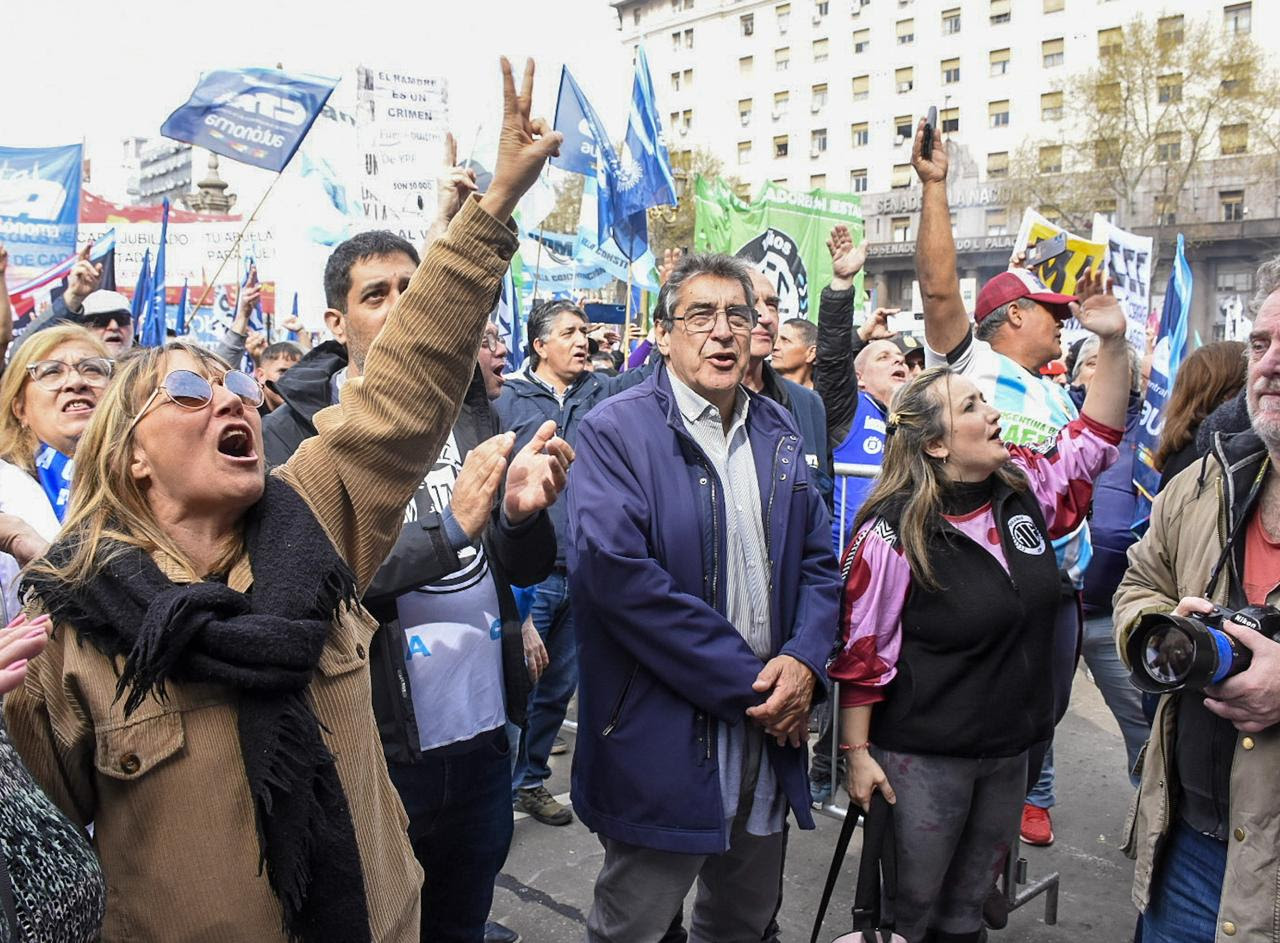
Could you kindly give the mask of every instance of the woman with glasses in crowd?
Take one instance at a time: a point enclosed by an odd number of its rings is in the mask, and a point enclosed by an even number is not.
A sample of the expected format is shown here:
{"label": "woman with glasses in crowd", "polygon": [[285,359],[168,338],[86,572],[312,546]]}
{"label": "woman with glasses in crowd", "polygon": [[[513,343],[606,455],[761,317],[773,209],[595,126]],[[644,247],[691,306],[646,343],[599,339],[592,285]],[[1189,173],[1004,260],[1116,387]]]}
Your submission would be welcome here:
{"label": "woman with glasses in crowd", "polygon": [[[371,706],[368,649],[376,624],[357,601],[398,534],[406,504],[442,447],[473,370],[482,329],[516,242],[509,216],[560,140],[543,122],[531,122],[532,62],[519,95],[504,59],[504,119],[494,180],[482,198],[469,200],[445,236],[434,243],[368,353],[363,377],[345,388],[341,404],[316,415],[317,434],[269,476],[264,475],[259,383],[201,348],[178,342],[138,352],[120,366],[80,444],[70,510],[57,541],[26,573],[32,606],[52,616],[52,640],[4,705],[11,735],[39,783],[75,823],[94,825],[94,841],[109,888],[102,939],[352,941],[417,939],[422,875],[407,840],[405,814],[388,777]],[[535,492],[565,471],[551,448],[530,460],[523,486]]]}
{"label": "woman with glasses in crowd", "polygon": [[895,929],[910,942],[963,943],[980,939],[983,901],[1017,831],[1026,785],[1027,749],[1053,732],[1049,657],[1060,586],[1051,540],[1077,526],[1088,508],[1093,478],[1116,458],[1130,384],[1124,313],[1110,295],[1094,295],[1077,311],[1082,324],[1101,338],[1097,369],[1080,418],[1065,426],[1047,454],[1005,444],[1000,437],[999,412],[986,403],[972,382],[945,366],[926,370],[895,393],[887,421],[886,451],[879,480],[860,511],[843,561],[842,648],[831,662],[830,676],[841,683],[841,748],[849,754],[848,790],[864,808],[877,788],[895,805],[899,879]]}
{"label": "woman with glasses in crowd", "polygon": [[112,373],[112,362],[102,341],[81,326],[62,324],[31,334],[16,350],[0,381],[0,538],[1,625],[17,615],[17,576],[19,568],[41,553],[55,535],[66,512],[74,450]]}

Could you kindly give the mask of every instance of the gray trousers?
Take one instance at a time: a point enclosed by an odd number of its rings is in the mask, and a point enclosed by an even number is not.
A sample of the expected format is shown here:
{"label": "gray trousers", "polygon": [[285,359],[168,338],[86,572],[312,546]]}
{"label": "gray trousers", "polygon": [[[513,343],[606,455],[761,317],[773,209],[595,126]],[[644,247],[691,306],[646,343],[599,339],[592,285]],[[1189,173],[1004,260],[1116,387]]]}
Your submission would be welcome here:
{"label": "gray trousers", "polygon": [[982,904],[994,883],[1019,826],[1026,785],[1027,753],[1009,758],[978,759],[898,753],[872,748],[896,796],[894,812],[898,860],[898,893],[894,914],[897,932],[910,943],[919,943],[930,928],[950,933],[972,933],[982,927]]}

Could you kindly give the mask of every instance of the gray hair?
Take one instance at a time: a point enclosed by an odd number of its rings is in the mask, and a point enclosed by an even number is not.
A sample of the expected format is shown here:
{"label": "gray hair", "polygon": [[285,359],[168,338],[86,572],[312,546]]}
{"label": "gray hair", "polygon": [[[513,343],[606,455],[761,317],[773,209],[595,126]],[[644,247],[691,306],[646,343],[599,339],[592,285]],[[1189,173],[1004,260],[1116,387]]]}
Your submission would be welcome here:
{"label": "gray hair", "polygon": [[[995,336],[1001,327],[1008,323],[1008,304],[1004,304],[995,309],[975,325],[974,333],[975,339],[989,343]],[[1027,298],[1018,298],[1013,302],[1019,309],[1028,310],[1034,308],[1037,303]]]}
{"label": "gray hair", "polygon": [[655,322],[660,322],[669,330],[673,327],[676,307],[680,289],[686,282],[699,275],[709,275],[726,279],[736,279],[743,288],[746,304],[754,309],[756,300],[751,281],[751,270],[744,260],[730,255],[718,253],[693,253],[683,257],[669,274],[659,293],[654,313]]}
{"label": "gray hair", "polygon": [[1256,291],[1249,305],[1249,311],[1255,317],[1265,301],[1272,294],[1280,290],[1280,256],[1276,256],[1261,265],[1257,271],[1255,279],[1256,283]]}
{"label": "gray hair", "polygon": [[[1100,338],[1096,335],[1090,334],[1082,343],[1075,359],[1070,376],[1070,381],[1074,384],[1078,377],[1084,362],[1096,354],[1100,347]],[[1137,352],[1132,345],[1126,345],[1130,371],[1130,387],[1131,393],[1138,393],[1141,389],[1141,360]]]}

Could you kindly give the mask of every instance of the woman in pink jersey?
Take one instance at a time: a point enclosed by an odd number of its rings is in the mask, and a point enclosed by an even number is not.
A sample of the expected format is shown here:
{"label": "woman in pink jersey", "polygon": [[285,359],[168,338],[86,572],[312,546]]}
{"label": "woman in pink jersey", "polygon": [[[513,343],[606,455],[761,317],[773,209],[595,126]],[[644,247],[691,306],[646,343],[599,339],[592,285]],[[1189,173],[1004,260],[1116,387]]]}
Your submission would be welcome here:
{"label": "woman in pink jersey", "polygon": [[842,647],[830,666],[830,676],[841,683],[842,749],[848,753],[850,797],[866,808],[875,788],[896,804],[899,869],[896,928],[910,943],[976,941],[982,929],[981,906],[1020,822],[1029,746],[1049,737],[1053,724],[1048,662],[1060,586],[1051,540],[1077,527],[1088,510],[1094,478],[1117,457],[1129,387],[1124,313],[1109,294],[1087,300],[1077,317],[1101,339],[1096,376],[1079,419],[1067,424],[1047,454],[1005,444],[1000,437],[999,412],[987,404],[973,383],[946,366],[927,370],[898,391],[891,405],[882,477],[860,512],[843,562]]}

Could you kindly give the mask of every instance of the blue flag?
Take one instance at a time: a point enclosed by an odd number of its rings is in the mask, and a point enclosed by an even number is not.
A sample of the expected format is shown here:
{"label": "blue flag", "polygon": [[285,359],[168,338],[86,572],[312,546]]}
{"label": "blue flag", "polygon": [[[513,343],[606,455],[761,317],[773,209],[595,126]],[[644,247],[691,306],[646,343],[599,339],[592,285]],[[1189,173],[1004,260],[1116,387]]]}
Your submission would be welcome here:
{"label": "blue flag", "polygon": [[497,328],[499,337],[508,351],[507,359],[508,371],[518,370],[524,360],[523,349],[524,334],[520,308],[520,293],[516,290],[511,267],[508,267],[502,279],[500,297],[491,318]]}
{"label": "blue flag", "polygon": [[170,203],[166,197],[163,203],[160,241],[153,275],[151,288],[146,306],[146,314],[142,335],[139,339],[139,345],[143,347],[162,347],[166,341],[167,316],[166,279],[166,248]]}
{"label": "blue flag", "polygon": [[186,325],[188,298],[188,280],[184,278],[184,284],[179,298],[176,316],[176,332],[180,337],[186,335]]}
{"label": "blue flag", "polygon": [[631,107],[622,155],[622,171],[619,184],[622,205],[633,214],[652,206],[677,204],[676,189],[667,149],[661,139],[661,125],[646,57],[642,47],[636,49],[635,74]]}
{"label": "blue flag", "polygon": [[[299,300],[298,293],[295,291],[293,295],[292,306],[292,317],[296,319],[298,316],[298,308]],[[299,340],[299,336],[297,331],[290,329],[287,333],[287,341],[295,342]]]}
{"label": "blue flag", "polygon": [[163,136],[197,145],[233,159],[272,171],[282,171],[296,151],[336,86],[337,79],[299,75],[276,69],[249,68],[234,70],[215,70],[202,76],[188,102],[175,110],[161,126]]}
{"label": "blue flag", "polygon": [[144,255],[144,259],[135,286],[131,308],[131,315],[135,337],[138,336],[142,316],[150,296],[152,282],[151,277],[151,257],[150,252],[148,248]]}
{"label": "blue flag", "polygon": [[1134,480],[1138,496],[1133,529],[1140,536],[1147,528],[1154,498],[1159,485],[1160,473],[1154,466],[1153,457],[1159,442],[1164,420],[1163,411],[1170,396],[1179,366],[1186,353],[1188,322],[1193,286],[1192,272],[1186,260],[1183,235],[1179,234],[1152,361],[1150,377],[1137,436],[1137,460],[1134,467]]}

